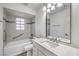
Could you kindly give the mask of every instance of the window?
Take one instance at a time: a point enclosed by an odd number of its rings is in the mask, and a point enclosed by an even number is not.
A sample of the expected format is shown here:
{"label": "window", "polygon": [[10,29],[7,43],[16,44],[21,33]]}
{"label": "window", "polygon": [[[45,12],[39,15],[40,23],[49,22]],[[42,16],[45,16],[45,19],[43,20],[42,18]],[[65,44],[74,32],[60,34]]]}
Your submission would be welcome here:
{"label": "window", "polygon": [[22,18],[16,18],[16,30],[24,30],[24,19]]}

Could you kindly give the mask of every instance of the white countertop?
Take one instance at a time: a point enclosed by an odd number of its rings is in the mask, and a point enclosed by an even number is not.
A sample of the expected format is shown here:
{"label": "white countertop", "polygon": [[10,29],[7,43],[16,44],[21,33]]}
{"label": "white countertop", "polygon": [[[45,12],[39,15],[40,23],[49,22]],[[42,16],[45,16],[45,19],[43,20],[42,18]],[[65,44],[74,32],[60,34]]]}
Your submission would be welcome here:
{"label": "white countertop", "polygon": [[64,45],[59,43],[59,46],[54,48],[51,48],[42,44],[43,43],[40,43],[44,41],[48,39],[41,38],[37,38],[32,41],[34,41],[45,48],[49,50],[49,51],[54,53],[59,56],[79,56],[79,49],[77,48],[72,47],[70,46]]}

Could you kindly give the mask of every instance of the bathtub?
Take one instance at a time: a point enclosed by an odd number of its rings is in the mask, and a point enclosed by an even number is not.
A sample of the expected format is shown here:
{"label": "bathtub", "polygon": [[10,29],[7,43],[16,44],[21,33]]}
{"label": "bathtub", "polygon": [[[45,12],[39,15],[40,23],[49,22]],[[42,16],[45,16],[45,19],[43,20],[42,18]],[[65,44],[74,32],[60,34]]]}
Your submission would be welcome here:
{"label": "bathtub", "polygon": [[24,47],[28,45],[28,44],[32,44],[31,43],[30,39],[24,39],[22,40],[14,41],[6,44],[4,47],[4,56],[15,56],[21,53],[25,52]]}

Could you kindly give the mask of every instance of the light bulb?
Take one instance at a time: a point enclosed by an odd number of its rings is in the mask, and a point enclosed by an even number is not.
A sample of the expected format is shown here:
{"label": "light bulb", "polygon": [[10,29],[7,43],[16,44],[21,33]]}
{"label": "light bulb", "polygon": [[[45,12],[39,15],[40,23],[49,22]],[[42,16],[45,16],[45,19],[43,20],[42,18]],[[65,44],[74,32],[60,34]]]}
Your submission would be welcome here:
{"label": "light bulb", "polygon": [[51,7],[51,3],[50,2],[47,6],[47,8],[50,8]]}
{"label": "light bulb", "polygon": [[52,5],[51,10],[55,10],[55,6],[53,6]]}
{"label": "light bulb", "polygon": [[46,6],[44,6],[43,9],[43,11],[46,11]]}
{"label": "light bulb", "polygon": [[64,5],[62,3],[58,3],[57,6],[58,7],[62,7]]}
{"label": "light bulb", "polygon": [[52,3],[55,5],[57,3]]}
{"label": "light bulb", "polygon": [[47,13],[50,13],[50,9],[47,9]]}

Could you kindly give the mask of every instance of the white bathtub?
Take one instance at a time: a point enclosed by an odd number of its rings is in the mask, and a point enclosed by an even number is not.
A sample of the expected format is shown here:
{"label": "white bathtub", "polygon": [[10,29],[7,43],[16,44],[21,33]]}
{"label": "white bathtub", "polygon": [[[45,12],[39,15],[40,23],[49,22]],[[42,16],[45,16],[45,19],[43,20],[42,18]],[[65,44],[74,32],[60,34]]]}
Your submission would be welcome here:
{"label": "white bathtub", "polygon": [[28,39],[24,39],[22,40],[14,41],[6,44],[4,48],[4,56],[14,56],[19,54],[23,52],[24,52],[24,47],[29,44],[31,44],[31,41]]}

